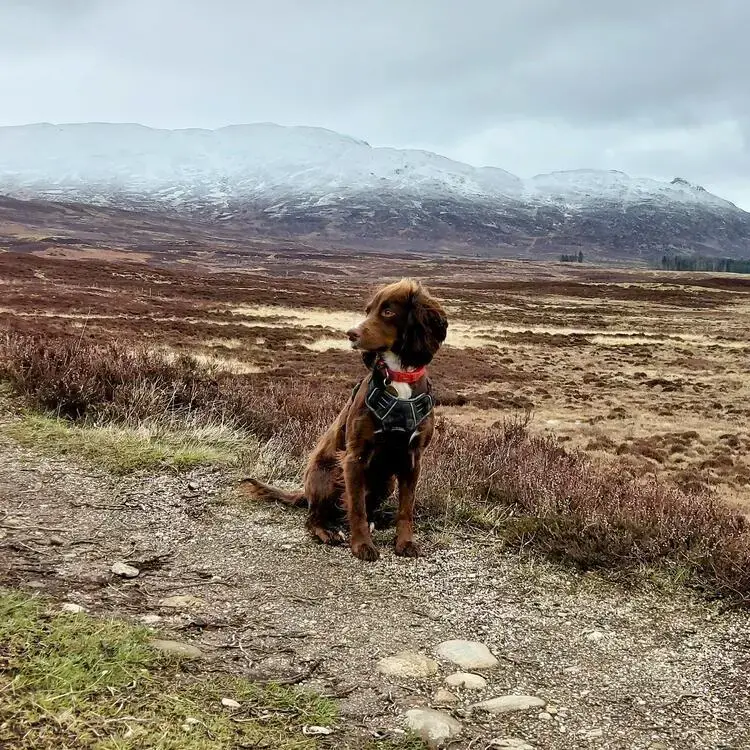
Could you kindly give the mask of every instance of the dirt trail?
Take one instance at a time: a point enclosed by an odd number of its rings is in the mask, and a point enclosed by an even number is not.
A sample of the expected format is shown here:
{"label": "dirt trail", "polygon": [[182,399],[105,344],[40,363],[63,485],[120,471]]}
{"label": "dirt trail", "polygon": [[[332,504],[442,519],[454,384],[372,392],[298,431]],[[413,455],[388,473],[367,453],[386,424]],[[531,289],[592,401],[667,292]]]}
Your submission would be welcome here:
{"label": "dirt trail", "polygon": [[[396,558],[389,550],[391,533],[377,535],[385,553],[377,564],[362,564],[342,548],[323,548],[307,540],[299,511],[245,504],[231,493],[231,475],[212,471],[117,478],[58,459],[47,459],[0,438],[0,583],[36,588],[95,613],[149,619],[156,630],[200,647],[208,664],[262,679],[283,679],[340,697],[341,725],[327,747],[357,747],[360,738],[401,729],[407,708],[427,705],[447,674],[460,670],[441,661],[439,674],[425,679],[387,678],[375,670],[378,659],[407,649],[433,655],[438,642],[458,638],[482,641],[501,660],[498,668],[485,672],[487,689],[473,693],[457,691],[460,701],[449,710],[463,723],[463,733],[453,748],[488,748],[496,738],[521,738],[538,749],[598,748],[649,749],[747,748],[750,744],[750,629],[749,615],[690,597],[624,588],[496,551],[488,540],[441,536],[423,543],[427,556],[417,561]],[[473,702],[510,693],[534,694],[548,702],[548,712],[537,709],[494,716],[467,709]],[[141,570],[137,579],[119,578],[109,571],[115,561],[127,561]],[[172,609],[158,603],[175,595],[189,595],[197,600]]]}

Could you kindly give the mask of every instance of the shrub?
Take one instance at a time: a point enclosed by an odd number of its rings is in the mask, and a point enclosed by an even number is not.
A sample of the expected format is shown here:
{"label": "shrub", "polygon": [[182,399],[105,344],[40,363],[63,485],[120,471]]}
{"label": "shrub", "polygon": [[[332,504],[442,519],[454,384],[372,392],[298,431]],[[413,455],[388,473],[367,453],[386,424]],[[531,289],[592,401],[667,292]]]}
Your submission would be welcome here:
{"label": "shrub", "polygon": [[[586,568],[630,568],[646,565],[673,566],[710,590],[750,599],[750,535],[743,520],[706,491],[689,492],[650,476],[636,477],[622,466],[596,462],[584,453],[566,451],[552,437],[529,435],[526,420],[476,430],[438,420],[435,441],[426,455],[420,493],[423,517],[489,527],[512,548],[534,548],[551,557]],[[253,380],[248,376],[216,373],[185,356],[175,358],[143,349],[129,349],[117,344],[97,345],[70,338],[7,333],[0,340],[0,375],[31,405],[77,421],[137,423],[146,420],[186,424],[229,424],[283,447],[285,453],[299,459],[313,444],[344,403],[349,393],[326,382],[323,387],[309,379]]]}

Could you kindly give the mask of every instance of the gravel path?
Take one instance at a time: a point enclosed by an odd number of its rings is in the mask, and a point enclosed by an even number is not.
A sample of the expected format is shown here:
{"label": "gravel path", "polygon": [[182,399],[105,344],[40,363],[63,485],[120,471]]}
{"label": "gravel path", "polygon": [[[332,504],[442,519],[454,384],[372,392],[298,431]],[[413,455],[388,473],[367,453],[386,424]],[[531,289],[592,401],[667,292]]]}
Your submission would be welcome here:
{"label": "gravel path", "polygon": [[[411,709],[435,708],[459,721],[461,733],[449,742],[451,748],[532,747],[540,749],[607,748],[644,749],[750,748],[750,624],[748,614],[685,595],[632,589],[498,552],[490,541],[441,535],[423,543],[427,556],[415,562],[393,556],[389,531],[376,535],[385,552],[377,564],[362,564],[342,548],[324,548],[307,540],[300,511],[249,504],[233,494],[229,474],[210,471],[115,478],[64,460],[44,458],[0,437],[0,583],[41,590],[96,614],[111,614],[145,621],[163,637],[198,647],[205,663],[260,679],[280,679],[338,697],[342,723],[324,743],[328,747],[359,747],[363,737],[393,737],[411,721],[416,726],[425,717]],[[486,645],[498,661],[495,666],[469,670],[446,661],[442,641],[465,638]],[[510,694],[540,698],[529,707],[496,714],[472,705]],[[487,685],[479,690],[445,684],[446,676],[463,671],[483,675]],[[414,673],[427,676],[400,676],[393,660],[378,662],[401,652]]]}

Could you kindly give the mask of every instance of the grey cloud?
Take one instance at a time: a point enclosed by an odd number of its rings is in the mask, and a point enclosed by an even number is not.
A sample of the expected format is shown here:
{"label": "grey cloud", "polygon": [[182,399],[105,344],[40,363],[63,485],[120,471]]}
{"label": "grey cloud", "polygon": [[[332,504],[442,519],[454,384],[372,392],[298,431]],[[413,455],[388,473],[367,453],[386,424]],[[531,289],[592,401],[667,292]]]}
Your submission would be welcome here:
{"label": "grey cloud", "polygon": [[444,0],[382,0],[378,3],[355,0],[262,0],[5,0],[0,6],[0,28],[6,31],[0,54],[0,124],[40,121],[136,121],[163,127],[217,126],[230,123],[260,121],[320,125],[359,136],[374,144],[425,147],[476,163],[491,163],[525,175],[557,168],[600,167],[659,177],[682,175],[750,206],[750,149],[750,89],[744,81],[750,62],[746,31],[750,26],[750,5],[733,0],[713,0],[711,4],[674,0],[615,2],[596,0]]}

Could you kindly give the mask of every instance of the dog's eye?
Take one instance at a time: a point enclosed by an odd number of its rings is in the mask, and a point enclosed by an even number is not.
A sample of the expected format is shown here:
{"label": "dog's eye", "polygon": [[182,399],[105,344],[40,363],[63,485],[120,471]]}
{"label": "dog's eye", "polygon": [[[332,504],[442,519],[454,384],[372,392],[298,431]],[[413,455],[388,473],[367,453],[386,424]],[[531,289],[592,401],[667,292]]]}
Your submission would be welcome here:
{"label": "dog's eye", "polygon": [[386,318],[394,317],[395,313],[395,312],[389,308],[385,308],[381,311],[381,315]]}

